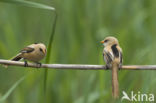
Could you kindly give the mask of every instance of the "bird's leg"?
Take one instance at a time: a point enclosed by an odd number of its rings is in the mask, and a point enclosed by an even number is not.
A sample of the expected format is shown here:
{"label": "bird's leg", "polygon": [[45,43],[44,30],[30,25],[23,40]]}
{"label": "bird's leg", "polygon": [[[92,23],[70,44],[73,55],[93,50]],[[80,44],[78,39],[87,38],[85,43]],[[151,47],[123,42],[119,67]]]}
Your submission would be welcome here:
{"label": "bird's leg", "polygon": [[24,60],[24,67],[28,67],[28,65],[27,61]]}
{"label": "bird's leg", "polygon": [[41,63],[37,62],[36,61],[37,67],[38,68],[39,68],[43,65]]}

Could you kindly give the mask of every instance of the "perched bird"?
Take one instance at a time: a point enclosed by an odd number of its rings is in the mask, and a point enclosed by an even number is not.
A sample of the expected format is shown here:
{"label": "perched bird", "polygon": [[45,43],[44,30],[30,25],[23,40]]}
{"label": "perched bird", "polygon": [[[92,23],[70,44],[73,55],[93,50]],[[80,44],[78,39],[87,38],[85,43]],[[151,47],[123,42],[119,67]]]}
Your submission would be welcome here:
{"label": "perched bird", "polygon": [[104,48],[103,52],[104,60],[106,63],[106,67],[110,69],[112,69],[112,93],[114,98],[118,98],[119,97],[118,82],[118,69],[120,69],[122,65],[122,49],[120,48],[118,40],[114,37],[109,37],[111,36],[107,37],[102,41],[100,42],[103,43],[104,47]]}
{"label": "perched bird", "polygon": [[33,44],[32,44],[22,49],[19,54],[18,54],[12,59],[10,60],[14,61],[18,61],[22,59],[24,59],[25,63],[25,66],[29,66],[28,65],[26,61],[27,60],[34,62],[38,64],[40,64],[41,67],[41,63],[38,62],[43,59],[45,57],[46,53],[46,46],[42,43],[35,43]]}

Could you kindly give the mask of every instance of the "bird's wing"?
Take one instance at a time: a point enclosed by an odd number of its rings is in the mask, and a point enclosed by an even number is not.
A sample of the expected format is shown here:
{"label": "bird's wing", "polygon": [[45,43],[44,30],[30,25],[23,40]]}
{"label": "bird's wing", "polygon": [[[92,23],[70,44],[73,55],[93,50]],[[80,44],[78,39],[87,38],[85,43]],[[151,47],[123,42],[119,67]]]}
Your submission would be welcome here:
{"label": "bird's wing", "polygon": [[35,48],[30,47],[26,47],[24,48],[19,52],[24,53],[29,53],[35,50],[33,49]]}
{"label": "bird's wing", "polygon": [[110,64],[113,60],[113,55],[110,53],[112,52],[110,52],[105,49],[104,49],[103,53],[104,59],[107,64]]}
{"label": "bird's wing", "polygon": [[119,50],[119,54],[120,64],[120,68],[122,66],[123,60],[122,54],[122,50],[118,45],[117,48]]}
{"label": "bird's wing", "polygon": [[122,66],[123,61],[122,54],[122,52],[119,53],[120,57],[119,55],[120,59],[120,63]]}
{"label": "bird's wing", "polygon": [[20,53],[18,54],[10,60],[14,61],[18,61],[23,58],[21,56],[22,53]]}

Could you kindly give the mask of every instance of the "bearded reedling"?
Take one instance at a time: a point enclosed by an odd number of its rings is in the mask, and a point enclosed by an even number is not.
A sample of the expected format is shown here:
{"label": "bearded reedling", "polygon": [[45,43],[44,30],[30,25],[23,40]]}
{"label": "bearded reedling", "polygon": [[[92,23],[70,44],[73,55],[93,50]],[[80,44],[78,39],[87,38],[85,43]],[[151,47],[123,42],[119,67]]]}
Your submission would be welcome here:
{"label": "bearded reedling", "polygon": [[12,59],[10,60],[14,61],[18,61],[22,59],[24,59],[25,63],[25,66],[28,66],[26,59],[27,60],[34,62],[38,64],[40,64],[41,67],[41,63],[38,62],[43,59],[46,55],[46,46],[42,43],[35,43],[33,44],[32,44],[24,48]]}
{"label": "bearded reedling", "polygon": [[104,59],[104,60],[106,63],[106,67],[110,69],[112,69],[112,93],[114,98],[118,98],[119,97],[119,93],[118,78],[118,69],[120,69],[122,65],[122,49],[120,48],[118,40],[114,37],[107,37],[102,41],[100,42],[103,43],[104,47],[103,53]]}

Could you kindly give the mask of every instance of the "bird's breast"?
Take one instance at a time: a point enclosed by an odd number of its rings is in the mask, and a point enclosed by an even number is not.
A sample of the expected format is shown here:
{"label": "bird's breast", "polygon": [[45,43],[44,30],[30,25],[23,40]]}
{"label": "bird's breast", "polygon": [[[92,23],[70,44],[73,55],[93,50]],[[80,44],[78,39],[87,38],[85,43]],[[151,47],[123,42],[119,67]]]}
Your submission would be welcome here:
{"label": "bird's breast", "polygon": [[31,61],[36,62],[37,62],[43,59],[45,55],[44,55],[41,53],[36,52],[32,52],[30,53],[25,53],[23,54],[23,58],[24,58]]}

